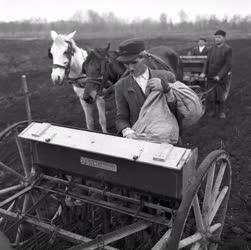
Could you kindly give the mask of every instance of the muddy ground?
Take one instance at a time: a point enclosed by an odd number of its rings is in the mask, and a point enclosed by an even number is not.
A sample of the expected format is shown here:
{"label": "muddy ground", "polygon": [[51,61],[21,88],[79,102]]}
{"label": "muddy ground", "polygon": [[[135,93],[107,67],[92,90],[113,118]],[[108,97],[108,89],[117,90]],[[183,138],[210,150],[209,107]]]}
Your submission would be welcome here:
{"label": "muddy ground", "polygon": [[[201,160],[212,150],[223,148],[230,154],[231,158],[233,174],[232,187],[227,217],[223,234],[224,244],[220,249],[250,249],[251,233],[251,137],[251,40],[236,40],[228,41],[233,49],[233,81],[229,98],[227,104],[227,120],[219,120],[205,115],[196,127],[184,133],[183,138],[183,143],[191,147],[198,147]],[[50,41],[1,41],[0,52],[0,130],[17,121],[25,119],[25,107],[21,92],[21,75],[26,74],[31,96],[32,117],[36,119],[79,127],[85,127],[85,118],[79,102],[70,86],[54,87],[50,81],[50,71],[51,63],[47,57],[47,51]],[[163,44],[180,51],[192,46],[193,41],[158,38],[147,41],[147,47]],[[113,108],[114,98],[110,97],[107,101],[107,111],[108,123],[110,131],[114,131],[113,121],[115,112]],[[82,48],[87,44],[94,46],[104,46],[108,40],[98,39],[99,40],[77,41]],[[110,41],[114,49],[121,39]]]}

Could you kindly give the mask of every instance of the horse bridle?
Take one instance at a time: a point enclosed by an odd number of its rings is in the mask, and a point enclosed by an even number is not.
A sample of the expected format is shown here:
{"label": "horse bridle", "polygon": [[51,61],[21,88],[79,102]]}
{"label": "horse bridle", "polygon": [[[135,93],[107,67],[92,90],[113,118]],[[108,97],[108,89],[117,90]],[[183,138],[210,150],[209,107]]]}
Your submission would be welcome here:
{"label": "horse bridle", "polygon": [[[68,47],[65,53],[66,56],[68,60],[68,63],[66,65],[54,64],[53,65],[54,70],[56,68],[60,68],[65,70],[65,77],[68,81],[69,77],[67,76],[69,76],[71,64],[72,56],[74,55],[75,51],[73,47],[71,42],[69,41],[65,41],[68,45]],[[52,54],[51,57],[52,59]]]}
{"label": "horse bridle", "polygon": [[99,54],[99,53],[94,50],[92,52],[94,53],[97,58],[102,58],[101,66],[101,70],[100,75],[99,77],[86,77],[85,82],[89,82],[87,81],[93,82],[98,85],[99,85],[98,95],[101,96],[103,95],[103,88],[105,88],[105,84],[108,79],[108,76],[105,76],[107,64],[107,60],[109,60],[110,59],[106,56],[104,57]]}

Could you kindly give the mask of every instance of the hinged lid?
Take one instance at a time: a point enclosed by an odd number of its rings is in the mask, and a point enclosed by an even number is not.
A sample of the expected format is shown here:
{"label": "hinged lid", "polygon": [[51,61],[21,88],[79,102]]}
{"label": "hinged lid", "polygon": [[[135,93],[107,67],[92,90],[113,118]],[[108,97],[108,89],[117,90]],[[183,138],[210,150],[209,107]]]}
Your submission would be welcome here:
{"label": "hinged lid", "polygon": [[56,147],[63,147],[93,153],[97,155],[104,155],[116,158],[125,159],[129,161],[137,161],[137,163],[145,163],[161,167],[174,169],[177,170],[181,170],[184,165],[189,158],[191,150],[185,148],[174,146],[170,144],[159,144],[151,142],[124,138],[107,134],[97,133],[83,130],[64,127],[62,126],[52,125],[48,123],[38,123],[32,122],[25,130],[19,134],[19,137],[30,140],[43,143],[44,144],[50,144],[50,149],[53,144]]}

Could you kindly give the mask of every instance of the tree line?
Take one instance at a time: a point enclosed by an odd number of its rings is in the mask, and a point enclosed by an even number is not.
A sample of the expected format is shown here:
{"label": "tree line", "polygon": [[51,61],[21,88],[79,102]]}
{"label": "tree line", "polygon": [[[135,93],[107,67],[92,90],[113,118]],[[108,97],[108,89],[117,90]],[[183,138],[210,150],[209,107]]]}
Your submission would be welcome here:
{"label": "tree line", "polygon": [[203,35],[207,35],[219,28],[230,31],[230,34],[242,34],[247,35],[251,34],[251,15],[246,16],[234,15],[231,17],[226,16],[221,19],[217,18],[215,15],[201,16],[196,17],[195,21],[189,21],[189,18],[185,11],[181,10],[178,14],[179,18],[179,22],[174,23],[165,12],[159,16],[159,20],[154,20],[150,18],[138,19],[128,22],[118,17],[113,13],[100,14],[92,10],[88,10],[85,14],[80,11],[75,12],[73,16],[68,20],[63,20],[52,22],[48,22],[44,19],[39,18],[19,21],[7,22],[0,22],[0,38],[48,38],[50,30],[55,30],[60,33],[68,33],[74,30],[77,30],[79,38],[113,37],[123,37],[139,35],[141,36],[176,35],[185,35],[197,33]]}

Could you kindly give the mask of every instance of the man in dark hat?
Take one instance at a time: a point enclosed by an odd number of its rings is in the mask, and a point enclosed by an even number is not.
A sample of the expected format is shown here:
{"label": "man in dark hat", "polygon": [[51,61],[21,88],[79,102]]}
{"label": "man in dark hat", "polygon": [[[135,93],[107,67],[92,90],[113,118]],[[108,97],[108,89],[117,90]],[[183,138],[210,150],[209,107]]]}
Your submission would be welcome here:
{"label": "man in dark hat", "polygon": [[211,104],[212,110],[210,113],[212,115],[218,115],[219,118],[224,119],[226,118],[225,109],[225,103],[228,96],[229,91],[230,87],[232,60],[232,48],[225,43],[226,37],[226,32],[222,30],[217,30],[214,35],[214,39],[215,43],[209,51],[207,61],[203,70],[201,77],[207,77],[209,89],[215,87],[209,96],[209,104]]}
{"label": "man in dark hat", "polygon": [[197,43],[198,43],[197,46],[196,46],[192,49],[193,50],[189,52],[189,55],[196,56],[204,56],[208,54],[208,49],[206,45],[206,38],[202,37],[200,37]]}
{"label": "man in dark hat", "polygon": [[119,57],[116,59],[118,60],[126,65],[130,73],[130,74],[123,78],[118,81],[115,86],[115,96],[117,109],[116,124],[117,129],[124,137],[131,138],[135,138],[135,133],[132,127],[137,120],[140,112],[141,107],[146,99],[146,86],[150,86],[152,84],[158,84],[160,89],[162,89],[164,93],[167,93],[170,89],[168,82],[175,82],[175,75],[169,71],[163,70],[152,70],[147,67],[144,62],[144,58],[141,53],[144,52],[145,48],[144,41],[137,39],[130,39],[123,42],[119,46]]}

